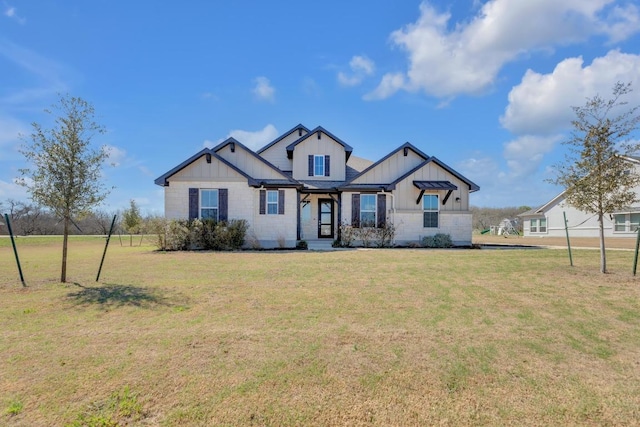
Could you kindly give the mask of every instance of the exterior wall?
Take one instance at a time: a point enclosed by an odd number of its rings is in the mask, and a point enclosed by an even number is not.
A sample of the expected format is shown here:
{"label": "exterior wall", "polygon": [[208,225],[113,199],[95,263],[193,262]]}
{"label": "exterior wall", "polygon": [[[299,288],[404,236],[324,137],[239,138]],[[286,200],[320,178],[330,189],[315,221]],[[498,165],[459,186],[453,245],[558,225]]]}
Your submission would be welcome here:
{"label": "exterior wall", "polygon": [[[398,203],[398,200],[393,201],[393,197],[398,198],[394,191],[392,198],[391,194],[387,193],[387,217],[389,221],[393,223],[396,228],[396,233],[394,242],[397,244],[407,244],[413,242],[417,242],[423,237],[428,236],[432,236],[439,233],[449,234],[455,245],[470,245],[472,237],[472,214],[467,211],[441,211],[439,215],[439,228],[423,228],[423,214],[422,205],[416,205],[415,202],[416,195],[413,199],[414,207],[411,209],[393,209],[394,203]],[[351,198],[352,192],[344,192],[342,195],[342,215],[343,223],[351,224],[351,217],[352,213]]]}
{"label": "exterior wall", "polygon": [[225,164],[221,162],[212,156],[211,163],[207,163],[204,155],[183,169],[171,176],[169,180],[171,182],[182,181],[233,181],[242,180],[246,182],[246,178]]}
{"label": "exterior wall", "polygon": [[[295,146],[293,158],[293,178],[299,180],[311,180],[344,181],[346,178],[346,154],[343,146],[332,139],[325,134],[321,132],[321,139],[318,139],[315,133]],[[308,155],[330,155],[330,176],[319,176],[309,177],[308,172]]]}
{"label": "exterior wall", "polygon": [[[440,212],[446,211],[469,212],[469,190],[468,185],[452,174],[443,169],[434,163],[429,163],[397,184],[394,192],[396,199],[396,208],[399,212],[407,210],[412,211],[418,209],[422,212],[422,202],[416,204],[416,200],[420,194],[420,190],[413,185],[413,180],[422,181],[429,181],[433,180],[448,181],[457,186],[458,189],[453,191],[449,197],[445,205],[440,205]],[[440,204],[449,190],[440,190],[438,191],[425,191],[425,194],[438,194],[440,197]]]}
{"label": "exterior wall", "polygon": [[228,210],[228,216],[229,220],[238,219],[245,219],[249,225],[246,241],[246,246],[267,248],[278,247],[295,247],[297,234],[296,226],[297,220],[296,189],[285,189],[285,215],[259,215],[259,189],[249,187],[246,181],[176,181],[170,180],[170,185],[165,188],[165,217],[169,219],[188,219],[189,188],[205,188],[209,189],[224,188],[229,189]]}
{"label": "exterior wall", "polygon": [[253,154],[238,146],[237,145],[233,153],[228,145],[225,146],[216,153],[253,178],[276,179],[283,179],[282,175],[275,170],[256,158]]}
{"label": "exterior wall", "polygon": [[409,148],[407,157],[403,155],[403,150],[400,150],[386,160],[353,181],[353,183],[364,184],[389,183],[394,181],[401,176],[426,160]]}
{"label": "exterior wall", "polygon": [[454,244],[462,246],[471,245],[472,233],[472,214],[469,212],[441,212],[439,216],[439,228],[424,228],[422,210],[418,212],[399,212],[394,215],[394,223],[396,227],[396,243],[403,244],[420,241],[422,237],[435,235],[439,233],[449,234]]}
{"label": "exterior wall", "polygon": [[[298,130],[296,130],[266,150],[259,154],[261,156],[275,166],[284,171],[292,171],[292,160],[287,158],[286,147],[300,138]],[[302,137],[308,133],[302,128]]]}
{"label": "exterior wall", "polygon": [[[566,214],[570,237],[599,237],[599,227],[596,215],[584,212],[568,205],[561,199],[558,203],[548,208],[544,213],[539,216],[525,217],[523,220],[523,233],[525,236],[538,237],[566,237],[566,232],[564,226],[564,221],[563,212],[567,213]],[[604,215],[604,231],[605,237],[636,237],[637,233],[631,231],[627,232],[620,232],[614,231],[614,222],[608,214]],[[547,233],[538,232],[532,233],[530,228],[531,218],[538,218],[541,217],[547,217]]]}

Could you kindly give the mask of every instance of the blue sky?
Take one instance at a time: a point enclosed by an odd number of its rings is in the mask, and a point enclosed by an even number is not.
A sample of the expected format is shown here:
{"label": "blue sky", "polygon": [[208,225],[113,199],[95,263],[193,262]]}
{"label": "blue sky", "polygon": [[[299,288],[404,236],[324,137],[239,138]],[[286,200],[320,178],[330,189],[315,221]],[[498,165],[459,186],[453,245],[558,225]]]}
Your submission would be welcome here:
{"label": "blue sky", "polygon": [[108,148],[112,164],[104,168],[105,184],[114,187],[103,210],[123,209],[134,198],[146,213],[163,213],[163,189],[153,184],[154,179],[203,148],[231,136],[256,150],[300,122],[311,129],[319,124],[354,147],[354,155],[376,160],[407,141],[455,168],[482,188],[471,197],[474,206],[539,206],[561,191],[544,180],[554,175],[551,167],[563,158],[573,107],[598,93],[607,98],[615,81],[634,82],[635,91],[626,100],[640,105],[640,6],[636,0],[503,0],[411,1],[379,0],[357,1],[191,1],[182,3],[151,1],[46,1],[0,0],[0,199],[28,199],[25,190],[14,183],[23,164],[18,134],[29,134],[31,122],[48,123],[43,110],[55,102],[60,92],[90,100],[107,132],[93,141]]}

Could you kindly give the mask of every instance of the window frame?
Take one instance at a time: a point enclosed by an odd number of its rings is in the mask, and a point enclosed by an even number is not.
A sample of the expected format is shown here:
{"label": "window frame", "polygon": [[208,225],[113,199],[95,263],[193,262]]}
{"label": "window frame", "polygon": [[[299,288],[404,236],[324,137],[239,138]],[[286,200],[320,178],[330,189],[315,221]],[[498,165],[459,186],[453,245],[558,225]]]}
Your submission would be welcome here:
{"label": "window frame", "polygon": [[[323,155],[314,155],[313,172],[314,176],[325,176],[325,156]],[[318,164],[318,159],[320,159],[320,161]],[[320,169],[320,173],[318,173],[319,168]]]}
{"label": "window frame", "polygon": [[537,232],[542,233],[547,233],[547,228],[548,228],[547,224],[548,222],[546,217],[542,218],[539,218],[538,229],[539,231]]}
{"label": "window frame", "polygon": [[[278,207],[279,207],[279,190],[267,190],[266,195],[265,214],[270,215],[278,215],[279,211]],[[275,201],[270,200],[270,196],[275,194]],[[272,208],[275,210],[272,212]]]}
{"label": "window frame", "polygon": [[[613,233],[636,233],[640,225],[640,212],[627,212],[625,213],[620,213],[614,214],[613,225]],[[618,222],[618,218],[622,218],[624,220],[622,222]],[[632,221],[636,218],[636,222]]]}
{"label": "window frame", "polygon": [[[424,194],[422,198],[423,224],[423,228],[433,228],[438,229],[440,225],[439,217],[440,207],[440,195],[432,193],[430,194]],[[426,200],[435,198],[435,209],[431,203],[427,207]],[[433,214],[435,214],[435,227],[433,224]],[[427,217],[429,217],[429,221],[427,221]]]}
{"label": "window frame", "polygon": [[[359,212],[360,226],[362,228],[375,228],[377,223],[377,195],[370,193],[361,193],[360,196],[360,214]],[[373,209],[364,209],[366,204],[363,199],[373,197]],[[373,219],[371,222],[363,220],[363,213],[373,213]]]}
{"label": "window frame", "polygon": [[[220,196],[219,189],[207,188],[201,188],[199,192],[198,219],[214,219],[215,221],[219,221],[220,209]],[[204,216],[202,212],[206,210],[211,210],[215,211],[215,216]],[[205,192],[207,193],[211,193],[215,192],[215,197],[214,199],[202,197]],[[208,202],[215,200],[215,204],[211,205],[207,204],[205,206],[204,199]]]}

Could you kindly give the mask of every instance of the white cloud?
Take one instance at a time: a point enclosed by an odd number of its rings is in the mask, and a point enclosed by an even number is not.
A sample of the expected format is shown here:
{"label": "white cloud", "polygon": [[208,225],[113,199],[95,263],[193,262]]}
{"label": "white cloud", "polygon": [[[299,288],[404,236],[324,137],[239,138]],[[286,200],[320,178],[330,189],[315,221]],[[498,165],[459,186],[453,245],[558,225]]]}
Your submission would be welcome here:
{"label": "white cloud", "polygon": [[26,22],[26,18],[19,16],[16,8],[5,3],[4,2],[5,8],[5,10],[4,15],[9,18],[14,20],[23,26]]}
{"label": "white cloud", "polygon": [[594,59],[591,65],[583,66],[582,57],[566,59],[558,64],[551,74],[540,74],[528,69],[520,84],[511,89],[508,97],[509,103],[500,121],[505,128],[517,134],[552,134],[570,127],[574,114],[570,106],[583,106],[586,99],[598,94],[607,100],[616,82],[634,82],[634,91],[625,99],[636,104],[640,104],[640,55],[625,54],[613,49],[603,57]]}
{"label": "white cloud", "polygon": [[58,93],[64,93],[68,91],[68,86],[67,81],[75,78],[76,73],[68,67],[40,55],[35,52],[0,38],[0,55],[17,66],[28,72],[28,75],[35,78],[37,83],[32,87],[16,91],[0,99],[0,103],[14,105],[36,100],[39,101],[44,97],[52,96]]}
{"label": "white cloud", "polygon": [[279,136],[279,133],[273,124],[268,124],[263,129],[256,131],[234,130],[230,131],[228,135],[223,139],[221,139],[216,142],[209,140],[205,140],[203,143],[203,148],[212,148],[230,137],[232,137],[252,150],[257,150],[273,140]]}
{"label": "white cloud", "polygon": [[612,42],[622,40],[640,30],[637,23],[640,19],[638,8],[630,4],[623,8],[612,4],[612,0],[541,0],[533,1],[511,0],[488,0],[474,18],[467,22],[450,23],[450,13],[440,13],[427,1],[421,3],[419,20],[391,33],[391,42],[407,52],[409,64],[403,80],[399,79],[397,72],[384,75],[379,87],[368,95],[367,99],[383,99],[402,89],[413,92],[421,91],[439,97],[447,97],[462,94],[479,94],[488,89],[495,81],[499,72],[505,64],[532,50],[551,49],[555,46],[582,42],[595,35],[604,35]]}
{"label": "white cloud", "polygon": [[360,84],[364,78],[373,74],[375,70],[375,66],[374,62],[365,56],[354,56],[351,60],[349,64],[351,71],[350,75],[343,72],[339,72],[337,77],[340,84],[347,86],[355,86]]}
{"label": "white cloud", "polygon": [[29,131],[28,127],[20,121],[11,117],[4,117],[0,116],[0,160],[6,160],[14,156],[17,152],[20,142],[19,135],[27,135]]}
{"label": "white cloud", "polygon": [[275,100],[275,88],[271,84],[269,79],[261,76],[262,77],[258,77],[254,80],[255,86],[253,92],[257,99],[272,102]]}
{"label": "white cloud", "polygon": [[112,166],[117,167],[121,165],[127,158],[126,151],[118,147],[111,145],[104,145],[103,150],[107,153],[109,162]]}
{"label": "white cloud", "polygon": [[505,144],[503,154],[509,169],[509,176],[512,178],[525,178],[538,171],[538,169],[543,159],[544,155],[552,151],[555,146],[563,137],[559,135],[549,136],[540,136],[526,135],[517,138]]}
{"label": "white cloud", "polygon": [[18,179],[14,179],[10,182],[0,180],[0,202],[9,199],[22,200],[26,200],[29,196],[26,187],[17,184]]}

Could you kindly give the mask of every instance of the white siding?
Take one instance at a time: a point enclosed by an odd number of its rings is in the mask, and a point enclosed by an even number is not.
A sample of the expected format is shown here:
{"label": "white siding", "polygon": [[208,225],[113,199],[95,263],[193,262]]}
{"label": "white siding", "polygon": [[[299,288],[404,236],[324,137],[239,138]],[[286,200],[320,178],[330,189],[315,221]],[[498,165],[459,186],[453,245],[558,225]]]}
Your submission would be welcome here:
{"label": "white siding", "polygon": [[364,184],[389,183],[393,181],[425,161],[426,160],[413,151],[409,149],[405,157],[403,150],[400,150],[390,157],[353,181],[353,183]]}
{"label": "white siding", "polygon": [[[293,178],[300,180],[320,180],[341,181],[345,181],[346,163],[346,154],[343,146],[325,134],[321,132],[321,139],[318,139],[315,132],[310,136],[295,147],[293,158]],[[308,174],[308,155],[330,155],[330,176],[316,176],[310,177]]]}
{"label": "white siding", "polygon": [[234,152],[232,152],[230,146],[226,145],[216,153],[253,178],[274,179],[283,179],[282,174],[270,167],[255,156],[237,145]]}
{"label": "white siding", "polygon": [[[260,155],[275,166],[284,171],[292,171],[292,160],[287,158],[286,147],[300,138],[298,130],[296,130],[278,142],[261,153]],[[308,133],[302,128],[302,137]]]}

